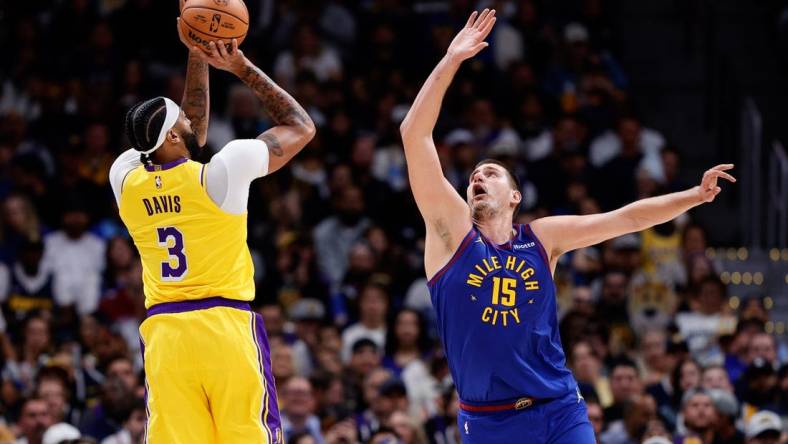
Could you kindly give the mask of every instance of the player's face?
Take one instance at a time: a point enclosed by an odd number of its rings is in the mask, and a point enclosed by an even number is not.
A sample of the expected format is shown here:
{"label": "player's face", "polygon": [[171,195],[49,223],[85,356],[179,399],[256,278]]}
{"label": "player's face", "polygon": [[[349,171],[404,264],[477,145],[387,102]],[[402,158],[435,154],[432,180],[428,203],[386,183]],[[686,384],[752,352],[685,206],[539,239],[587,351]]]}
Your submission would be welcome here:
{"label": "player's face", "polygon": [[469,185],[466,192],[468,203],[471,209],[473,219],[478,221],[486,219],[492,216],[515,208],[520,201],[521,197],[520,193],[512,187],[507,171],[499,165],[493,164],[483,164],[474,170],[470,177]]}
{"label": "player's face", "polygon": [[186,150],[188,150],[188,157],[193,158],[198,154],[200,147],[197,138],[192,129],[190,120],[186,116],[182,109],[176,123],[175,128],[179,137],[183,140]]}

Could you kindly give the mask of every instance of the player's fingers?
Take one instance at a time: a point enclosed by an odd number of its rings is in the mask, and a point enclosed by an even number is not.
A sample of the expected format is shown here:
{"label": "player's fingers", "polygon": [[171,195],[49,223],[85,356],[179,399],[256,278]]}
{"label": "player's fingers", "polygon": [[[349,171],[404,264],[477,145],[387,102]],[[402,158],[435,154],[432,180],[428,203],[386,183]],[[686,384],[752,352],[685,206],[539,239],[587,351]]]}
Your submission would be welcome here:
{"label": "player's fingers", "polygon": [[736,182],[736,178],[731,175],[722,171],[716,171],[714,176],[719,177],[725,179],[731,182]]}
{"label": "player's fingers", "polygon": [[488,46],[490,45],[486,42],[481,42],[472,48],[472,52],[475,54],[477,53]]}
{"label": "player's fingers", "polygon": [[480,15],[479,15],[474,24],[473,27],[478,29],[483,22],[486,17],[489,13],[489,8],[485,8]]}
{"label": "player's fingers", "polygon": [[220,54],[223,59],[227,59],[228,57],[226,46],[223,40],[219,40],[217,43],[218,50]]}
{"label": "player's fingers", "polygon": [[208,45],[208,50],[211,58],[216,60],[221,59],[221,57],[217,49],[217,45],[214,41],[210,41]]}
{"label": "player's fingers", "polygon": [[715,170],[709,170],[707,173],[710,179],[708,180],[712,180],[715,181],[719,178],[723,178],[732,182],[735,182],[736,180],[734,177],[727,173],[721,171]]}
{"label": "player's fingers", "polygon": [[469,27],[473,26],[473,25],[478,14],[478,12],[477,11],[473,11],[470,16],[465,26],[466,28]]}
{"label": "player's fingers", "polygon": [[734,164],[721,164],[712,168],[712,170],[722,171],[726,171],[734,168]]}
{"label": "player's fingers", "polygon": [[496,17],[493,17],[489,20],[488,20],[480,31],[482,35],[482,38],[486,38],[488,36],[496,21]]}
{"label": "player's fingers", "polygon": [[238,42],[236,38],[232,39],[232,52],[235,56],[236,53],[237,55],[239,51],[238,46]]}

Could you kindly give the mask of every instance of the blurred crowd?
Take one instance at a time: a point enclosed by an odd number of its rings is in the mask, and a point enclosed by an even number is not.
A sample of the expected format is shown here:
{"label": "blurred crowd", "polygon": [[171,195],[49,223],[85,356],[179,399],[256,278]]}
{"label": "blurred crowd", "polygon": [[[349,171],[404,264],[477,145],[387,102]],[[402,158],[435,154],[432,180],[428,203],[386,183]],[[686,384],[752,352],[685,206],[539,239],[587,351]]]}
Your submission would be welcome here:
{"label": "blurred crowd", "polygon": [[[517,222],[553,214],[588,214],[609,210],[636,199],[684,189],[697,183],[681,171],[681,151],[634,114],[625,68],[616,61],[616,31],[607,0],[278,1],[248,0],[251,33],[240,48],[306,108],[319,128],[316,138],[288,167],[251,185],[248,241],[255,261],[257,295],[253,305],[265,318],[287,444],[356,443],[459,444],[458,401],[436,333],[423,268],[424,228],[410,193],[398,126],[417,90],[473,8],[496,7],[498,19],[487,49],[461,69],[446,98],[434,137],[446,177],[463,192],[474,164],[488,156],[505,162],[522,181],[525,200]],[[141,443],[145,424],[144,380],[137,329],[145,314],[139,257],[120,219],[107,181],[109,165],[124,148],[122,116],[136,102],[159,94],[181,101],[187,55],[176,35],[177,2],[153,0],[60,0],[48,2],[8,2],[0,11],[0,45],[5,56],[0,69],[0,332],[0,443]],[[708,257],[705,231],[690,216],[565,255],[556,270],[561,336],[568,364],[579,381],[599,443],[778,443],[788,414],[788,349],[764,328],[771,314],[757,294],[734,307],[719,276],[720,264]],[[254,94],[227,73],[212,71],[209,141],[200,160],[205,161],[231,139],[255,137],[271,125]]]}

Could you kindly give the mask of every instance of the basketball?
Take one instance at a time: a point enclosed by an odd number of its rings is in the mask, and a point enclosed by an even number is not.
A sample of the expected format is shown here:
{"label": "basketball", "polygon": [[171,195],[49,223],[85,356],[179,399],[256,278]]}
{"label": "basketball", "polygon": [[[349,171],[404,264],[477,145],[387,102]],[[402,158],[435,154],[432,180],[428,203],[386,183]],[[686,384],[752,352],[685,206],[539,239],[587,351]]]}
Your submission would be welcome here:
{"label": "basketball", "polygon": [[181,25],[184,36],[190,41],[207,51],[209,42],[223,39],[228,46],[232,39],[237,39],[239,44],[243,41],[247,33],[249,25],[249,15],[246,6],[242,0],[182,0],[181,5]]}

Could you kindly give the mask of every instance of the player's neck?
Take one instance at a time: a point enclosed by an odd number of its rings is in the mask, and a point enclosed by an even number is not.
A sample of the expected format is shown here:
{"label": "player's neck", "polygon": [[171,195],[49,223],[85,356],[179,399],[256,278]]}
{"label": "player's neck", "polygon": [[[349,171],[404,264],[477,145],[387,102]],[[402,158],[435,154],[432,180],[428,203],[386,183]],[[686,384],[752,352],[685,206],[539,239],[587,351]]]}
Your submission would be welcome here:
{"label": "player's neck", "polygon": [[165,145],[156,151],[152,159],[155,164],[162,165],[178,160],[185,157],[188,158],[185,154],[183,149],[179,149],[179,147],[165,143]]}
{"label": "player's neck", "polygon": [[512,226],[512,217],[509,215],[501,215],[477,222],[476,224],[478,228],[485,237],[491,241],[499,245],[508,242],[513,238],[514,234]]}

